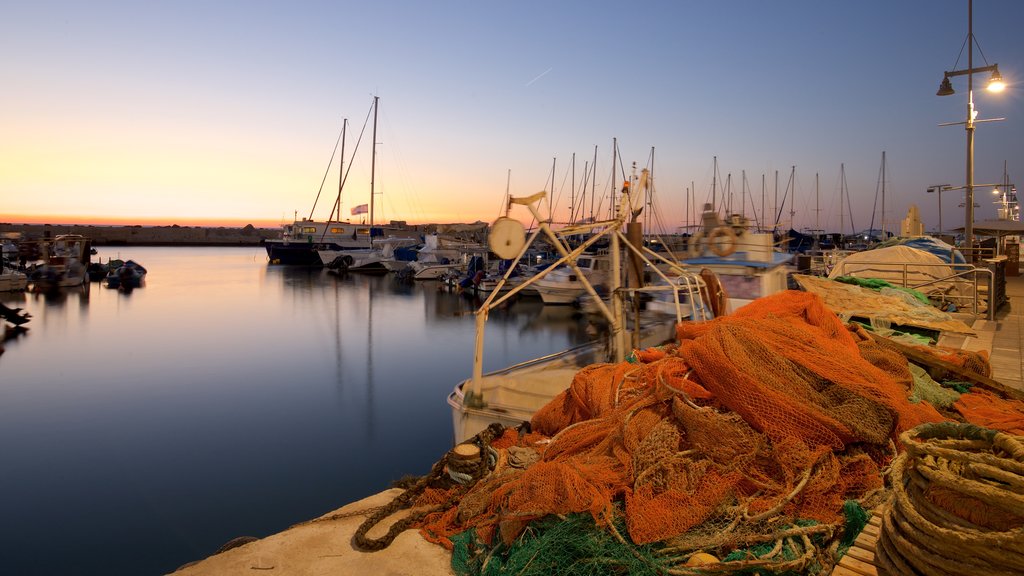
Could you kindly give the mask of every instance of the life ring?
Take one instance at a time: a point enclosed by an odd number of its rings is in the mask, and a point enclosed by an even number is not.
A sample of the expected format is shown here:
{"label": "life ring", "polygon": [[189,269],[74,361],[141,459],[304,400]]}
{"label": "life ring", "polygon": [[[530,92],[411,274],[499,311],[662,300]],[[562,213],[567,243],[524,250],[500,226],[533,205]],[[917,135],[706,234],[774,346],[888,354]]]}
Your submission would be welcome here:
{"label": "life ring", "polygon": [[728,313],[728,296],[717,275],[710,269],[705,268],[700,271],[700,277],[704,282],[705,286],[701,293],[702,300],[707,308],[711,310],[713,317],[717,318]]}
{"label": "life ring", "polygon": [[[708,236],[707,243],[713,253],[720,257],[725,257],[734,253],[737,248],[737,236],[730,226],[720,226],[713,229]],[[723,247],[722,243],[723,239],[728,242]]]}
{"label": "life ring", "polygon": [[687,245],[687,253],[689,258],[699,258],[703,254],[705,246],[704,235],[703,231],[699,231],[690,236]]}

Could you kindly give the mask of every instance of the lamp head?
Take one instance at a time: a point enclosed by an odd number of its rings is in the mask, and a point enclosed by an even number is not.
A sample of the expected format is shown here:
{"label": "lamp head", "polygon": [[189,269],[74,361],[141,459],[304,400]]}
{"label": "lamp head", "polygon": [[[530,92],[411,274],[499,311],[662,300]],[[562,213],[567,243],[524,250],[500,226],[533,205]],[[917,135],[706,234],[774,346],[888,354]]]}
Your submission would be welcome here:
{"label": "lamp head", "polygon": [[944,96],[953,95],[955,92],[948,77],[949,76],[944,76],[939,89],[936,94],[938,96]]}
{"label": "lamp head", "polygon": [[990,92],[998,93],[1004,91],[1006,86],[998,70],[999,69],[994,69],[990,78],[989,82],[986,89]]}

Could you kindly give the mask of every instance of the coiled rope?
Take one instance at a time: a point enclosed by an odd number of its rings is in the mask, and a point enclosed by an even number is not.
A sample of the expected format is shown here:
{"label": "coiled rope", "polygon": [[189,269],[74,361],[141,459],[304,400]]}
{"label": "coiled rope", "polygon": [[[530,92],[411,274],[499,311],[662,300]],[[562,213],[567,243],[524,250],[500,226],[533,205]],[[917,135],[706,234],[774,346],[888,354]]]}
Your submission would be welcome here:
{"label": "coiled rope", "polygon": [[952,576],[965,573],[1007,576],[1024,573],[1024,442],[1021,438],[967,424],[945,422],[921,425],[902,434],[900,438],[907,451],[892,464],[890,475],[894,497],[882,519],[882,527],[876,547],[876,562],[892,574],[920,574],[928,576]]}
{"label": "coiled rope", "polygon": [[[460,495],[466,492],[491,470],[494,460],[493,453],[489,448],[490,443],[504,432],[504,426],[498,423],[494,423],[465,443],[471,443],[479,447],[479,458],[469,465],[463,463],[456,465],[449,452],[433,465],[429,473],[420,478],[388,504],[377,509],[359,526],[352,538],[353,545],[359,550],[367,552],[383,550],[389,546],[400,533],[413,526],[430,513],[446,510],[457,504],[459,498],[450,498],[446,503],[422,508],[393,523],[385,535],[379,538],[371,538],[366,535],[370,530],[384,519],[400,510],[410,508],[427,487],[433,483],[442,482],[449,478],[458,477],[457,485],[461,486]],[[457,469],[453,475],[446,469],[451,462]]]}

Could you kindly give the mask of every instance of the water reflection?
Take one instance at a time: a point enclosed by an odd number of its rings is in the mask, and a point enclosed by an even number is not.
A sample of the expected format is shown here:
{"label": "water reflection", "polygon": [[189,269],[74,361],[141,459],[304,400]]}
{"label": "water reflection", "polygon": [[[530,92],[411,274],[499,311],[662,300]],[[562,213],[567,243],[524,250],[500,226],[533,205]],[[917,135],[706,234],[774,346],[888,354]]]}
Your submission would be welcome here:
{"label": "water reflection", "polygon": [[[159,574],[208,554],[240,533],[263,536],[383,489],[403,475],[424,473],[452,445],[451,412],[444,400],[455,384],[471,375],[478,299],[442,289],[437,283],[401,283],[388,276],[333,276],[317,268],[269,266],[261,248],[130,248],[100,253],[101,257],[133,258],[148,267],[146,286],[128,295],[95,285],[49,294],[3,293],[0,302],[32,312],[29,335],[10,343],[0,361],[0,452],[4,457],[0,486],[0,539],[4,545],[4,574]],[[585,339],[580,316],[569,307],[545,307],[537,299],[522,298],[490,313],[484,370],[492,370],[571,347]],[[57,554],[48,542],[63,543]]]}

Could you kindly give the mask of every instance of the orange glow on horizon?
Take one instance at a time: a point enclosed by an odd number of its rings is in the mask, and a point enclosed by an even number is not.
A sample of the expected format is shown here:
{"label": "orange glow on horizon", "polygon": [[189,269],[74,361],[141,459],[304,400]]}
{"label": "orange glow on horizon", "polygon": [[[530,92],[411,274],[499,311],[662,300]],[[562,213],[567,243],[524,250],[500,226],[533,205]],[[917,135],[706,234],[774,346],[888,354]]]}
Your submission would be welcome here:
{"label": "orange glow on horizon", "polygon": [[[98,226],[168,226],[175,225],[182,226],[242,228],[250,224],[257,228],[270,228],[277,229],[286,222],[280,220],[260,219],[200,218],[146,217],[56,215],[0,214],[0,224],[67,225]],[[406,224],[413,225],[448,223],[472,223],[460,218],[442,219],[430,222],[406,220]],[[317,220],[323,219],[319,216],[313,217]],[[378,225],[388,223],[377,221]],[[359,221],[355,219],[350,220],[355,223]],[[305,217],[300,214],[297,218]]]}

